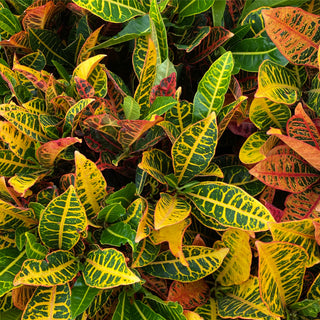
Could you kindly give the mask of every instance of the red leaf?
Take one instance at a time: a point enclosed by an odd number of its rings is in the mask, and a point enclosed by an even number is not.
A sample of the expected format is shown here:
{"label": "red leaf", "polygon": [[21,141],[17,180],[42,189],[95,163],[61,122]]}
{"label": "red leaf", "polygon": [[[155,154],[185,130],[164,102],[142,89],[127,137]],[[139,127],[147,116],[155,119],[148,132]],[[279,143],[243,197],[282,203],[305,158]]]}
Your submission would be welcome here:
{"label": "red leaf", "polygon": [[74,80],[75,80],[77,92],[81,98],[90,98],[94,97],[95,93],[95,91],[91,84],[87,81],[78,77],[79,76],[75,76]]}
{"label": "red leaf", "polygon": [[153,87],[150,94],[150,104],[152,104],[158,95],[159,96],[168,96],[175,97],[176,89],[176,73],[174,72],[167,77],[161,80],[160,84]]}
{"label": "red leaf", "polygon": [[265,202],[264,204],[267,209],[268,209],[275,220],[276,222],[280,222],[281,221],[284,214],[284,211],[280,209],[279,209],[272,204],[268,202]]}

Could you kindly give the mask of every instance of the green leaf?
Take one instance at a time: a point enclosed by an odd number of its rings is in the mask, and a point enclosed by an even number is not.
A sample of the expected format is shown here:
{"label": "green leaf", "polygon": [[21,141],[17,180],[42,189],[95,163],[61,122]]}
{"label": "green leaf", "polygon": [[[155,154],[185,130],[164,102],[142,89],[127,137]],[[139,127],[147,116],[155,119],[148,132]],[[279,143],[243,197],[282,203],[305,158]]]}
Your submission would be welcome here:
{"label": "green leaf", "polygon": [[202,320],[218,320],[223,319],[218,316],[217,304],[216,301],[212,298],[210,298],[208,303],[205,304],[196,308],[195,311],[198,314],[204,319]]}
{"label": "green leaf", "polygon": [[21,25],[18,19],[9,9],[5,8],[1,8],[0,11],[0,28],[1,32],[0,33],[3,34],[2,30],[3,31],[11,36],[21,31]]}
{"label": "green leaf", "polygon": [[319,301],[315,300],[305,299],[304,300],[290,305],[289,309],[295,313],[303,317],[317,318],[317,316],[320,311],[320,306]]}
{"label": "green leaf", "polygon": [[84,231],[87,226],[87,220],[85,211],[78,198],[72,185],[65,192],[51,201],[46,208],[42,211],[39,223],[39,234],[44,244],[53,249],[57,249],[70,250],[80,240],[80,233]]}
{"label": "green leaf", "polygon": [[47,248],[38,242],[36,236],[33,234],[29,232],[27,232],[25,233],[26,243],[25,245],[26,249],[26,254],[29,260],[30,259],[34,259],[41,260],[45,258],[45,257],[48,253],[48,248]]}
{"label": "green leaf", "polygon": [[0,296],[2,296],[13,289],[14,285],[13,283],[15,275],[19,272],[24,261],[25,261],[26,257],[25,251],[20,252],[17,248],[5,248],[0,250]]}
{"label": "green leaf", "polygon": [[132,306],[130,302],[129,298],[126,292],[127,291],[123,291],[119,294],[117,306],[113,314],[112,320],[129,320],[131,319],[132,311]]}
{"label": "green leaf", "polygon": [[132,258],[133,262],[132,264],[132,268],[135,268],[142,267],[149,264],[150,263],[155,260],[160,250],[160,245],[154,245],[152,241],[148,238],[144,238],[146,239],[141,240],[137,246],[135,251],[133,253]]}
{"label": "green leaf", "polygon": [[140,301],[134,301],[134,302],[131,308],[131,316],[133,319],[142,320],[150,320],[154,319],[155,320],[167,320],[148,306],[144,304]]}
{"label": "green leaf", "polygon": [[173,97],[167,96],[158,96],[152,104],[148,112],[148,115],[144,118],[147,120],[151,120],[152,116],[157,115],[162,115],[164,114],[171,109],[178,103]]}
{"label": "green leaf", "polygon": [[125,96],[123,101],[122,108],[124,110],[125,116],[127,120],[136,120],[140,118],[140,105],[135,101],[133,97],[129,96]]}
{"label": "green leaf", "polygon": [[302,247],[284,242],[274,242],[264,243],[256,240],[256,244],[259,255],[259,285],[261,289],[261,296],[264,302],[272,313],[279,316],[284,316],[286,307],[298,301],[301,293],[308,255]]}
{"label": "green leaf", "polygon": [[197,91],[194,97],[194,107],[193,116],[195,120],[203,119],[214,111],[217,115],[221,109],[224,102],[224,98],[228,88],[234,63],[233,62],[233,58],[231,52],[226,52],[218,59],[213,63],[209,69],[205,74],[200,81],[198,85]]}
{"label": "green leaf", "polygon": [[75,318],[86,310],[92,302],[99,291],[99,289],[93,288],[86,285],[82,276],[77,279],[72,288],[71,295],[71,307],[70,305],[72,319],[74,319]]}
{"label": "green leaf", "polygon": [[268,230],[268,221],[275,221],[269,211],[258,201],[238,187],[220,182],[204,182],[192,187],[186,194],[187,197],[191,199],[200,211],[205,215],[215,219],[224,226],[232,227],[250,231],[259,231]]}
{"label": "green leaf", "polygon": [[120,218],[126,214],[126,209],[119,203],[114,203],[104,207],[99,213],[97,217],[99,219],[97,220],[102,220],[106,223],[113,223],[120,219]]}
{"label": "green leaf", "polygon": [[179,258],[177,258],[169,251],[162,252],[154,261],[143,268],[144,271],[156,277],[175,280],[183,282],[190,282],[199,280],[209,275],[219,268],[229,249],[225,248],[215,250],[207,247],[185,246],[181,249],[189,266],[186,266],[181,263]]}
{"label": "green leaf", "polygon": [[130,205],[133,200],[135,196],[136,189],[135,184],[131,182],[131,183],[128,184],[123,188],[119,190],[114,192],[108,196],[106,200],[106,204],[112,204],[119,203],[124,207],[126,208]]}
{"label": "green leaf", "polygon": [[61,320],[63,319],[67,320],[71,318],[70,306],[71,302],[70,295],[70,289],[68,284],[63,285],[55,286],[47,288],[43,287],[38,287],[29,301],[23,314],[22,320],[43,319]]}
{"label": "green leaf", "polygon": [[79,270],[79,262],[75,258],[71,252],[58,250],[47,255],[46,259],[41,261],[42,260],[29,259],[24,262],[22,267],[20,271],[16,276],[14,280],[14,285],[16,286],[22,284],[28,285],[43,286],[53,286],[65,284],[70,281],[75,277]]}
{"label": "green leaf", "polygon": [[140,278],[139,278],[128,268],[126,264],[124,255],[120,252],[112,248],[108,248],[103,250],[99,249],[94,251],[89,252],[86,259],[83,272],[84,279],[87,285],[98,288],[103,289],[107,289],[115,287],[121,285],[127,285],[136,283],[140,282]]}
{"label": "green leaf", "polygon": [[172,152],[174,172],[180,185],[185,183],[206,169],[214,156],[217,143],[217,137],[218,133],[215,113],[213,112],[207,117],[190,126],[184,131],[180,135],[172,146]]}
{"label": "green leaf", "polygon": [[215,0],[180,0],[178,6],[179,4],[178,9],[179,15],[181,18],[184,17],[195,15],[200,13],[206,11],[214,4]]}
{"label": "green leaf", "polygon": [[182,100],[177,103],[172,109],[168,110],[165,116],[165,120],[170,122],[176,126],[180,133],[186,129],[189,125],[193,123],[192,120],[192,112],[193,104],[188,102],[184,100]]}
{"label": "green leaf", "polygon": [[82,0],[74,0],[73,2],[83,8],[88,10],[102,19],[109,22],[113,22],[117,23],[124,22],[138,15],[143,15],[147,12],[145,7],[141,3],[140,1],[136,0],[98,0],[94,2],[90,0],[90,2]]}
{"label": "green leaf", "polygon": [[34,52],[26,55],[22,57],[19,61],[20,64],[27,66],[38,71],[39,71],[43,70],[46,64],[46,59],[44,54],[39,50],[36,52]]}

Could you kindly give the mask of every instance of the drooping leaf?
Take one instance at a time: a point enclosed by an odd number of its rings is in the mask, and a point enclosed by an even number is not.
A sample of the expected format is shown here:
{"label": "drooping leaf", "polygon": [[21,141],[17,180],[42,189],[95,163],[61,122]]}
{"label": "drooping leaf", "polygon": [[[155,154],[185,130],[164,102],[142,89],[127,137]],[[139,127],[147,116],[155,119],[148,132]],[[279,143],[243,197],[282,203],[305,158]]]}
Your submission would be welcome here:
{"label": "drooping leaf", "polygon": [[258,201],[238,187],[220,182],[204,182],[192,187],[190,191],[188,191],[187,195],[195,204],[202,213],[207,216],[215,219],[222,225],[241,229],[249,231],[262,231],[268,229],[267,223],[274,220],[269,211]]}
{"label": "drooping leaf", "polygon": [[51,201],[46,208],[42,211],[38,228],[42,242],[52,249],[58,249],[69,250],[80,240],[80,232],[83,232],[87,225],[87,219],[84,208],[77,196],[73,186],[71,185],[65,192]]}
{"label": "drooping leaf", "polygon": [[15,276],[14,283],[15,286],[22,284],[28,285],[43,286],[52,286],[61,285],[65,284],[70,281],[75,277],[79,270],[79,262],[75,258],[72,253],[67,251],[57,250],[47,255],[46,260],[41,260],[29,259],[24,262],[21,269],[17,275]]}
{"label": "drooping leaf", "polygon": [[264,302],[272,313],[279,316],[283,316],[287,306],[298,301],[301,293],[303,281],[302,280],[305,272],[308,256],[306,252],[302,247],[284,242],[274,242],[264,243],[256,240],[256,244],[259,255],[259,285],[261,289],[261,297]]}
{"label": "drooping leaf", "polygon": [[183,246],[183,253],[189,266],[185,266],[176,258],[168,251],[163,252],[151,263],[143,268],[144,271],[152,275],[162,278],[176,280],[182,282],[191,282],[199,280],[212,273],[219,268],[224,258],[229,250],[225,248],[216,250],[207,247],[187,246]]}

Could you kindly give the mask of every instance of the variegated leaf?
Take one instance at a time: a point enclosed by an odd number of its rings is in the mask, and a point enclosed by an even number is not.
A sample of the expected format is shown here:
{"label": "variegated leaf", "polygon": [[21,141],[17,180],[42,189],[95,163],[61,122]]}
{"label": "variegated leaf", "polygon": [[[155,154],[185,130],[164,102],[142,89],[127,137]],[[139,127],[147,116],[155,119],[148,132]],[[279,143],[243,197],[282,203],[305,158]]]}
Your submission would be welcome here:
{"label": "variegated leaf", "polygon": [[209,116],[195,123],[182,132],[173,145],[172,148],[173,165],[175,174],[179,183],[181,184],[185,183],[203,171],[207,168],[215,153],[218,138],[217,137],[218,133],[215,113],[213,111]]}
{"label": "variegated leaf", "polygon": [[229,249],[225,248],[215,250],[207,247],[187,246],[183,246],[183,253],[188,264],[188,266],[184,266],[179,259],[173,256],[170,251],[163,252],[151,263],[143,268],[144,271],[159,278],[171,279],[183,282],[191,282],[199,280],[211,274],[219,268]]}
{"label": "variegated leaf", "polygon": [[28,285],[41,286],[46,286],[50,287],[52,286],[65,284],[70,281],[75,277],[79,270],[79,262],[75,258],[72,253],[67,251],[57,250],[47,255],[46,260],[42,260],[29,259],[24,262],[22,267],[18,274],[15,276],[14,283],[15,286],[22,284]]}
{"label": "variegated leaf", "polygon": [[71,185],[65,192],[51,201],[46,208],[42,211],[38,228],[41,239],[44,244],[53,249],[58,249],[69,250],[80,240],[80,233],[84,231],[87,226],[87,218],[83,207],[75,192],[74,187]]}
{"label": "variegated leaf", "polygon": [[249,231],[262,231],[268,229],[267,223],[274,220],[269,211],[258,201],[238,187],[220,182],[204,182],[192,187],[190,191],[186,194],[203,214],[216,220],[222,225],[241,229]]}
{"label": "variegated leaf", "polygon": [[302,288],[304,275],[308,258],[306,251],[300,246],[284,242],[274,242],[264,243],[256,240],[256,245],[259,255],[259,285],[261,289],[261,297],[264,302],[272,313],[281,317],[285,315],[285,308],[289,305],[297,302],[300,296]]}
{"label": "variegated leaf", "polygon": [[198,314],[204,319],[202,320],[219,320],[223,319],[218,315],[217,305],[216,301],[212,298],[210,296],[209,302],[203,305],[196,308],[195,311]]}
{"label": "variegated leaf", "polygon": [[192,112],[193,104],[188,102],[184,100],[182,100],[177,103],[172,109],[168,110],[165,116],[165,120],[170,122],[174,124],[178,131],[180,133],[186,129],[191,123],[192,125]]}
{"label": "variegated leaf", "polygon": [[94,251],[89,252],[87,256],[83,271],[84,280],[88,286],[104,289],[108,289],[121,285],[127,285],[136,283],[140,282],[140,278],[139,278],[128,268],[126,264],[124,255],[120,252],[112,248],[102,249],[104,250],[99,249]]}
{"label": "variegated leaf", "polygon": [[141,240],[138,245],[136,249],[133,253],[133,262],[131,266],[133,268],[142,267],[152,262],[157,256],[160,250],[160,246],[158,245],[154,245],[152,241],[148,238],[144,238],[146,239]]}

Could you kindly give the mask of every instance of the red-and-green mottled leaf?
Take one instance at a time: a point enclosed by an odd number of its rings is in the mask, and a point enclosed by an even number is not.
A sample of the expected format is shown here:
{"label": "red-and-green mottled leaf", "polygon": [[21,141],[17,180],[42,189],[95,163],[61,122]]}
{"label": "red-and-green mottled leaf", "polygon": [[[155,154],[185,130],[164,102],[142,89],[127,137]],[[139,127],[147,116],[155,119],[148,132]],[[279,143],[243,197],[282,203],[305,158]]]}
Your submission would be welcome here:
{"label": "red-and-green mottled leaf", "polygon": [[271,312],[276,315],[280,316],[284,316],[286,307],[291,304],[297,302],[300,296],[302,288],[304,275],[308,258],[306,251],[300,246],[284,242],[273,242],[265,243],[258,241],[256,243],[259,255],[259,282],[261,293],[261,297]]}
{"label": "red-and-green mottled leaf", "polygon": [[172,147],[173,166],[175,174],[178,183],[185,183],[206,169],[214,155],[217,143],[217,136],[218,134],[217,129],[216,116],[213,111],[210,115],[190,126],[184,131],[181,134],[176,140]]}
{"label": "red-and-green mottled leaf", "polygon": [[79,270],[79,262],[75,258],[71,252],[58,250],[47,255],[46,260],[42,260],[29,259],[25,261],[20,272],[16,276],[14,280],[14,285],[18,285],[22,284],[40,286],[52,286],[65,284],[70,281],[75,277]]}
{"label": "red-and-green mottled leaf", "polygon": [[221,109],[224,102],[224,96],[228,89],[229,84],[233,67],[233,60],[231,52],[227,52],[218,59],[213,63],[209,69],[205,74],[200,81],[198,85],[197,91],[194,97],[194,108],[193,115],[196,120],[199,120],[205,118],[210,115],[214,111],[217,115]]}
{"label": "red-and-green mottled leaf", "polygon": [[71,302],[71,293],[69,285],[65,283],[65,285],[54,286],[47,288],[42,287],[38,287],[28,303],[21,319],[26,320],[41,319],[45,319],[60,320],[64,319],[66,320],[71,318],[71,312],[70,308]]}
{"label": "red-and-green mottled leaf", "polygon": [[268,230],[267,223],[274,220],[269,211],[258,201],[238,187],[220,182],[205,182],[195,186],[186,194],[203,214],[207,216],[215,219],[222,225],[250,231],[261,231]]}
{"label": "red-and-green mottled leaf", "polygon": [[198,246],[183,246],[183,253],[188,264],[188,266],[184,266],[179,259],[173,256],[170,251],[163,252],[151,263],[143,268],[144,271],[152,275],[162,278],[176,280],[182,282],[191,282],[199,280],[209,275],[219,268],[229,249],[225,248],[215,250],[211,248]]}
{"label": "red-and-green mottled leaf", "polygon": [[87,226],[87,218],[83,207],[75,192],[74,187],[71,185],[66,192],[65,192],[51,201],[46,208],[42,211],[39,223],[39,234],[43,243],[53,249],[60,249],[69,250],[77,243],[80,238],[80,234]]}
{"label": "red-and-green mottled leaf", "polygon": [[307,189],[319,179],[318,171],[309,165],[309,163],[298,155],[293,153],[282,153],[280,154],[274,154],[269,156],[264,160],[258,163],[255,167],[250,170],[251,174],[267,185],[282,190],[295,193],[299,193]]}
{"label": "red-and-green mottled leaf", "polygon": [[176,73],[174,72],[167,77],[161,80],[160,84],[157,85],[152,88],[150,95],[150,103],[152,104],[158,95],[159,96],[169,96],[174,98],[175,97],[176,89]]}
{"label": "red-and-green mottled leaf", "polygon": [[309,219],[304,219],[302,220],[289,222],[277,223],[269,223],[270,230],[274,241],[278,241],[287,242],[299,245],[305,249],[309,257],[306,263],[307,267],[311,267],[315,264],[319,263],[320,259],[319,254],[319,248],[315,238],[315,228],[313,224],[313,220]]}
{"label": "red-and-green mottled leaf", "polygon": [[77,92],[82,99],[87,98],[93,98],[95,94],[95,91],[93,87],[88,81],[77,76],[75,76],[74,79],[77,91]]}
{"label": "red-and-green mottled leaf", "polygon": [[102,201],[106,198],[107,194],[106,187],[107,189],[107,184],[105,179],[101,172],[93,162],[80,153],[76,151],[75,153],[76,175],[76,181],[75,188],[78,196],[81,202],[85,209],[88,218],[91,218],[98,214],[101,208]]}
{"label": "red-and-green mottled leaf", "polygon": [[316,67],[318,62],[317,57],[318,49],[320,42],[318,31],[320,24],[319,16],[307,12],[299,8],[289,7],[281,7],[262,11],[262,13],[265,23],[266,30],[269,36],[284,56],[291,62],[295,64],[301,64]]}
{"label": "red-and-green mottled leaf", "polygon": [[103,98],[106,96],[108,87],[107,84],[108,80],[106,72],[100,64],[98,64],[93,70],[89,76],[88,81],[92,86],[95,92],[95,96],[98,97]]}
{"label": "red-and-green mottled leaf", "polygon": [[107,289],[115,287],[121,285],[127,285],[136,283],[141,280],[128,268],[126,264],[124,255],[120,252],[112,248],[102,249],[104,250],[99,249],[94,251],[89,252],[86,259],[83,272],[84,279],[87,285],[94,287],[103,289]]}

